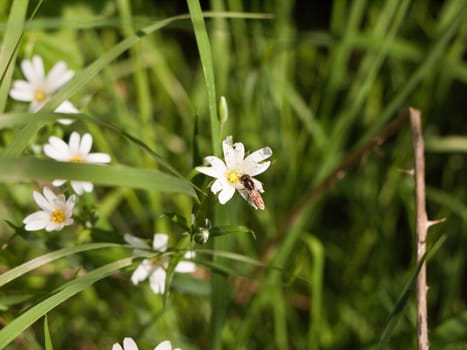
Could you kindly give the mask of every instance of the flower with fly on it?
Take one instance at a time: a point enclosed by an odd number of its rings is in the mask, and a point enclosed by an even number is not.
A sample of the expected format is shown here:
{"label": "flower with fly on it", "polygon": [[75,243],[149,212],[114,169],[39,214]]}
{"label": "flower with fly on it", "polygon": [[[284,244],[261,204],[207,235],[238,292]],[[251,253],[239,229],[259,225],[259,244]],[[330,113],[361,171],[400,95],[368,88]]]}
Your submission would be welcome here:
{"label": "flower with fly on it", "polygon": [[[121,345],[117,343],[113,344],[112,350],[138,350],[138,348],[136,342],[130,337],[125,337],[123,343],[123,349]],[[172,350],[172,345],[170,341],[168,340],[161,342],[159,345],[154,348],[154,350]],[[175,348],[173,350],[182,350],[179,348]]]}
{"label": "flower with fly on it", "polygon": [[[144,259],[131,276],[131,282],[135,285],[147,279],[149,279],[150,286],[155,294],[163,294],[165,291],[166,280],[167,274],[166,274],[169,264],[169,257],[160,255],[153,258]],[[168,245],[168,235],[161,233],[155,233],[153,239],[153,247],[151,248],[156,252],[162,253],[166,252]],[[141,253],[142,251],[151,249],[143,240],[129,234],[125,234],[124,237],[125,241],[136,248],[133,254],[137,255]],[[175,272],[184,273],[191,273],[195,271],[196,265],[190,261],[179,261],[175,268]],[[188,260],[195,257],[195,253],[190,251],[184,254],[184,260]]]}
{"label": "flower with fly on it", "polygon": [[43,196],[41,193],[34,191],[33,196],[35,201],[42,210],[36,212],[26,217],[23,221],[25,225],[25,230],[30,231],[34,231],[44,229],[47,231],[58,231],[64,228],[63,227],[73,223],[72,212],[75,205],[75,195],[70,196],[67,201],[63,194],[57,195],[45,186],[43,190]]}
{"label": "flower with fly on it", "polygon": [[[45,73],[43,60],[40,56],[36,55],[30,60],[24,59],[21,64],[21,68],[26,80],[15,80],[9,94],[11,98],[19,101],[30,102],[29,111],[34,112],[39,111],[56,91],[68,82],[74,75],[74,71],[68,69],[65,61],[60,61],[54,65],[47,76]],[[72,103],[67,100],[59,105],[54,112],[71,114],[79,112]],[[69,124],[73,121],[69,119],[60,119],[61,124]]]}
{"label": "flower with fly on it", "polygon": [[[215,179],[211,186],[211,191],[217,195],[220,203],[224,204],[231,199],[236,191],[256,209],[264,209],[264,204],[262,201],[256,201],[253,195],[260,196],[259,193],[264,193],[262,183],[253,177],[262,173],[267,170],[270,165],[270,161],[264,161],[272,155],[272,150],[268,147],[262,148],[250,154],[244,159],[245,152],[243,143],[236,143],[232,145],[232,137],[228,136],[222,143],[225,162],[216,156],[209,156],[204,158],[204,162],[211,166],[196,167],[196,170]],[[247,187],[244,180],[251,184]]]}
{"label": "flower with fly on it", "polygon": [[[49,143],[44,146],[44,153],[49,157],[62,162],[86,163],[99,164],[108,163],[112,160],[109,155],[104,153],[90,153],[92,146],[93,140],[91,135],[87,133],[81,137],[77,132],[73,132],[70,136],[68,145],[67,143],[57,137],[53,136],[49,138]],[[71,181],[71,186],[76,194],[80,195],[84,192],[92,192],[93,188],[93,184],[91,182],[77,181]],[[51,183],[55,186],[60,186],[66,182],[66,180],[55,180]]]}

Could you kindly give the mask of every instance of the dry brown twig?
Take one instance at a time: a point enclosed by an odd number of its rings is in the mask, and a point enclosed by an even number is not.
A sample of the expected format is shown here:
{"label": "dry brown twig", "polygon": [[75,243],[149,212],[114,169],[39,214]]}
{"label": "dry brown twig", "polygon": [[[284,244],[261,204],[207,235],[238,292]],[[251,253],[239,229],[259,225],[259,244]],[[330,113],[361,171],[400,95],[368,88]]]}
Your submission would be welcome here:
{"label": "dry brown twig", "polygon": [[[409,108],[409,112],[412,135],[412,141],[414,153],[414,161],[415,165],[413,173],[415,178],[416,217],[416,239],[417,263],[426,255],[426,241],[428,228],[433,225],[444,221],[444,219],[429,221],[426,212],[425,187],[425,172],[424,143],[421,124],[421,115],[420,111],[413,108]],[[426,280],[426,263],[424,262],[417,277],[417,299],[416,303],[417,307],[417,328],[418,350],[429,350],[428,325],[427,302],[427,296],[428,288]]]}
{"label": "dry brown twig", "polygon": [[[410,121],[412,134],[412,141],[414,153],[414,166],[415,187],[416,209],[416,239],[417,263],[423,258],[426,252],[426,241],[428,225],[425,198],[425,176],[424,143],[421,126],[421,112],[415,109],[409,108]],[[426,263],[424,262],[417,277],[417,328],[418,350],[429,350],[427,303],[427,295],[428,289],[426,279]]]}

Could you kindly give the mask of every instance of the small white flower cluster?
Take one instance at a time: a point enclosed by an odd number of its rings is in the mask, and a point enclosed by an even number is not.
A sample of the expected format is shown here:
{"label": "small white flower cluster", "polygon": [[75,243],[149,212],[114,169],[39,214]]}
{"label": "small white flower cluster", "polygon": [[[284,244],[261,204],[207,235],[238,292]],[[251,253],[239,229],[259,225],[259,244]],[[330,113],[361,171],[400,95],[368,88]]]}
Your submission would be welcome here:
{"label": "small white flower cluster", "polygon": [[[75,72],[67,68],[66,62],[60,61],[53,66],[48,75],[45,74],[44,65],[42,58],[36,55],[30,60],[23,60],[21,64],[21,68],[26,80],[18,80],[14,81],[9,96],[15,100],[26,102],[30,102],[29,111],[36,112],[40,110],[50,99],[55,92],[73,78]],[[70,101],[66,100],[59,105],[54,112],[68,114],[78,113],[77,109]],[[71,119],[60,119],[61,124],[71,124]]]}
{"label": "small white flower cluster", "polygon": [[[21,68],[26,80],[14,80],[10,93],[10,97],[19,101],[30,102],[29,110],[34,113],[40,110],[56,91],[68,82],[74,76],[74,72],[68,69],[66,63],[62,61],[55,64],[46,76],[42,58],[36,55],[30,60],[22,60]],[[48,231],[60,230],[64,227],[73,223],[72,214],[76,201],[76,195],[71,195],[67,200],[63,194],[57,195],[49,189],[44,186],[42,193],[33,192],[34,199],[42,210],[36,212],[24,218],[25,229],[31,231],[44,229]],[[111,161],[110,155],[103,153],[90,153],[93,141],[92,136],[86,133],[82,137],[76,132],[72,132],[68,144],[56,137],[52,136],[43,148],[45,154],[49,157],[58,161],[65,162],[103,164]],[[93,191],[93,183],[80,181],[71,181],[71,186],[77,195]],[[60,113],[79,113],[76,108],[70,101],[63,101],[54,111]],[[67,181],[58,179],[52,182],[52,186],[61,186]],[[58,119],[63,124],[70,124],[72,120],[66,119]]]}
{"label": "small white flower cluster", "polygon": [[[123,349],[121,345],[117,343],[113,344],[112,350],[138,350],[138,347],[135,341],[130,337],[125,337],[123,341]],[[156,350],[182,350],[179,348],[172,348],[172,343],[168,340],[162,342],[153,349]]]}
{"label": "small white flower cluster", "polygon": [[[209,187],[221,204],[227,203],[237,191],[255,209],[265,210],[265,205],[261,194],[264,192],[263,184],[254,177],[268,170],[271,162],[266,160],[271,157],[273,151],[268,147],[261,148],[245,157],[245,149],[242,143],[234,143],[229,135],[222,143],[224,156],[224,160],[214,156],[205,157],[204,161],[208,166],[195,167],[197,171],[215,179]],[[30,60],[24,60],[20,65],[26,80],[14,80],[10,94],[11,98],[19,101],[30,102],[29,111],[38,112],[50,99],[53,94],[73,77],[74,72],[68,69],[66,63],[62,61],[55,64],[46,76],[41,56],[35,56]],[[85,192],[93,192],[93,183],[85,181],[69,181],[74,193],[67,199],[64,194],[56,194],[47,187],[43,188],[42,193],[34,191],[32,196],[41,210],[27,216],[23,221],[26,230],[31,231],[39,230],[58,231],[73,223],[73,211],[77,198]],[[125,241],[134,247],[134,255],[141,255],[144,250],[159,253],[153,257],[145,258],[132,274],[131,281],[135,286],[148,278],[150,287],[155,294],[164,294],[166,290],[167,271],[171,262],[167,253],[169,237],[163,233],[154,233],[152,248],[142,240],[129,234],[124,235]],[[104,153],[91,153],[93,138],[89,133],[82,135],[74,131],[70,135],[68,143],[54,136],[49,138],[43,149],[45,155],[59,162],[105,164],[111,162],[111,157]],[[195,256],[195,252],[187,251],[176,265],[174,271],[180,273],[193,273],[197,267],[192,260]],[[123,347],[116,342],[111,350],[139,350],[133,338],[126,337],[123,341]],[[70,101],[64,101],[54,111],[60,113],[79,113],[76,108]],[[205,244],[209,237],[209,231],[205,229],[198,232],[197,240]],[[172,350],[172,343],[168,340],[157,345],[153,350]],[[57,179],[51,183],[57,187],[63,185],[67,180]],[[59,123],[70,124],[70,120],[60,118]]]}
{"label": "small white flower cluster", "polygon": [[[162,255],[149,259],[144,259],[138,267],[133,273],[131,277],[132,284],[136,285],[149,278],[149,283],[152,290],[155,294],[165,294],[166,278],[166,271],[169,265],[169,260],[167,256],[163,256],[162,253],[167,252],[169,236],[163,233],[154,233],[152,250]],[[195,253],[190,251],[184,254],[185,261],[179,261],[175,268],[175,272],[182,273],[191,273],[195,271],[196,266],[192,261],[186,261],[195,257]],[[129,234],[125,234],[124,237],[125,241],[135,247],[134,255],[139,255],[141,251],[152,249],[142,240]]]}
{"label": "small white flower cluster", "polygon": [[[23,221],[26,230],[31,231],[45,229],[48,231],[60,230],[64,227],[73,223],[72,214],[73,209],[76,203],[76,195],[80,195],[84,192],[92,192],[93,188],[93,184],[89,182],[79,181],[71,181],[71,186],[76,194],[71,195],[67,201],[63,194],[57,195],[45,186],[43,190],[44,196],[35,191],[33,195],[36,202],[42,210],[34,213],[26,217]],[[68,144],[56,137],[50,137],[48,144],[44,145],[44,153],[51,158],[63,162],[71,162],[101,164],[109,163],[111,159],[109,155],[104,153],[90,153],[93,141],[91,134],[84,134],[82,138],[77,132],[73,132],[70,137]],[[55,186],[62,186],[67,180],[55,180],[51,183]]]}

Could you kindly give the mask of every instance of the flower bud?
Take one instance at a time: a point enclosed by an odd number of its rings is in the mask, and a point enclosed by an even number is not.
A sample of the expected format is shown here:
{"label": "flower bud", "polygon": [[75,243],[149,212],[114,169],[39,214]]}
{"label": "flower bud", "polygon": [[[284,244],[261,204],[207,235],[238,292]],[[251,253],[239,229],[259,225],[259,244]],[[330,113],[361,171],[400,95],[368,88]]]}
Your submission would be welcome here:
{"label": "flower bud", "polygon": [[209,238],[209,230],[205,228],[197,228],[196,232],[194,235],[194,239],[196,243],[201,244],[206,244]]}

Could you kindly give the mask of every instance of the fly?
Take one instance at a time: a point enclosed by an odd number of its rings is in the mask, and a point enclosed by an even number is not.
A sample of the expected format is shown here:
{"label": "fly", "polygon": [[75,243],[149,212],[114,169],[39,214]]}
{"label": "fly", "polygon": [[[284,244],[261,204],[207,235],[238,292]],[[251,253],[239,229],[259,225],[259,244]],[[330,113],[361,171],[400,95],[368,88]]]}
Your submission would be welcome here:
{"label": "fly", "polygon": [[255,187],[255,185],[252,179],[248,174],[245,174],[240,177],[240,181],[243,186],[248,194],[249,199],[252,204],[258,209],[263,210],[265,209],[265,205],[262,197],[260,193]]}

